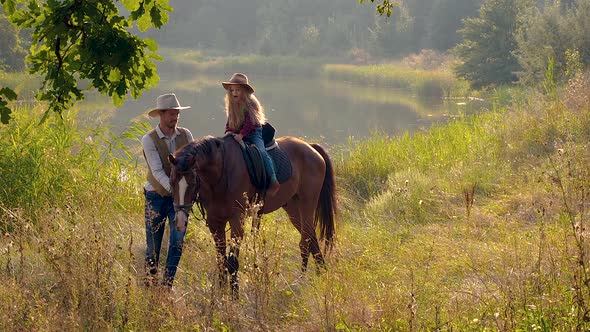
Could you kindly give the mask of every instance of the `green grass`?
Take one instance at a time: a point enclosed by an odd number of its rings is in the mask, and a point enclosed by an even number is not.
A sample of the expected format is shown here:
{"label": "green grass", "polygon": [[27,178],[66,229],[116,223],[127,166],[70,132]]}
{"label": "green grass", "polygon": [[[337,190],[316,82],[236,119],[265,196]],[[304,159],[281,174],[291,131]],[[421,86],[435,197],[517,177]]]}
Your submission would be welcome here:
{"label": "green grass", "polygon": [[191,218],[173,296],[143,286],[144,225],[142,187],[145,168],[137,140],[147,128],[145,123],[135,123],[122,136],[103,129],[87,129],[75,111],[38,125],[41,108],[16,108],[11,124],[0,127],[3,148],[0,152],[0,279],[0,330],[262,331],[426,331],[430,330],[479,331],[547,331],[586,330],[590,328],[584,315],[590,308],[588,280],[588,194],[590,187],[590,108],[572,107],[565,91],[549,97],[531,91],[502,106],[412,135],[389,137],[376,133],[367,140],[345,144],[332,152],[338,179],[340,207],[335,250],[327,257],[328,271],[316,275],[313,264],[303,277],[299,272],[299,236],[282,211],[264,217],[260,233],[252,233],[248,219],[240,257],[241,297],[234,301],[216,285],[213,241],[204,222]]}
{"label": "green grass", "polygon": [[407,134],[391,138],[384,135],[376,135],[358,143],[351,142],[344,150],[349,153],[340,157],[339,175],[345,179],[344,183],[361,198],[366,199],[373,196],[386,186],[402,188],[408,185],[388,178],[393,174],[407,173],[409,177],[420,178],[423,174],[434,175],[442,184],[431,184],[442,190],[456,189],[456,184],[477,182],[479,190],[487,193],[494,185],[495,179],[499,178],[509,165],[501,156],[505,144],[495,127],[504,112],[499,111],[453,120],[444,125],[436,125],[426,132],[419,132],[412,135]]}
{"label": "green grass", "polygon": [[[15,107],[15,118],[7,125],[0,126],[0,131],[4,144],[1,153],[0,168],[2,176],[2,191],[0,191],[0,200],[5,209],[23,209],[23,216],[28,219],[37,220],[40,214],[44,214],[46,208],[68,209],[86,200],[93,201],[100,198],[94,195],[99,192],[111,201],[119,202],[114,207],[129,208],[129,190],[136,192],[136,160],[125,145],[129,139],[138,139],[132,136],[148,126],[143,122],[131,127],[120,136],[115,136],[104,129],[95,129],[80,127],[77,122],[77,111],[70,112],[62,117],[50,116],[51,120],[39,123],[44,111],[41,107],[30,108]],[[0,222],[4,228],[8,225]]]}
{"label": "green grass", "polygon": [[360,66],[345,64],[326,64],[323,69],[324,75],[331,79],[338,80],[351,81],[369,85],[408,89],[418,96],[426,98],[437,98],[454,96],[458,96],[457,91],[465,92],[465,90],[458,81],[450,72],[438,70],[429,70],[411,69],[401,65],[391,64]]}

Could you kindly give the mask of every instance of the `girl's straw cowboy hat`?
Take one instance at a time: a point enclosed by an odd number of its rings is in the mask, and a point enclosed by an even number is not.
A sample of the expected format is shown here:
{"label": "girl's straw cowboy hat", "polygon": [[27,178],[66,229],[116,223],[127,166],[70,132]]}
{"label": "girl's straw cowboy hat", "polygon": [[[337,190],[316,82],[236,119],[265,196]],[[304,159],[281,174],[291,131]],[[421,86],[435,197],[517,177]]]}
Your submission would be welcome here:
{"label": "girl's straw cowboy hat", "polygon": [[226,82],[222,82],[223,87],[227,90],[228,90],[231,85],[241,85],[247,88],[248,89],[250,94],[254,93],[254,91],[253,87],[249,84],[248,79],[246,75],[242,73],[234,73],[230,79],[230,80]]}
{"label": "girl's straw cowboy hat", "polygon": [[148,114],[151,117],[159,117],[159,110],[170,110],[168,109],[182,110],[191,108],[191,106],[181,106],[175,94],[173,93],[164,94],[159,96],[156,101],[156,107],[150,110]]}

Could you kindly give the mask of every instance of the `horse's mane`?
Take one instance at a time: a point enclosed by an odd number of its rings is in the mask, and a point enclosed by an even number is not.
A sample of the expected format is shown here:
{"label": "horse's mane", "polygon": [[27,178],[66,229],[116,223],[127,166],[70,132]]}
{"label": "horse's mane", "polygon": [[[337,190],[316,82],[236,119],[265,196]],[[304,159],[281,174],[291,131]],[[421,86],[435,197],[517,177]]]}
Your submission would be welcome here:
{"label": "horse's mane", "polygon": [[214,150],[213,148],[221,139],[216,137],[210,136],[206,136],[201,139],[193,141],[185,145],[179,149],[175,152],[175,156],[177,160],[177,167],[179,171],[183,172],[188,170],[192,163],[194,157],[198,155],[206,158],[210,158]]}

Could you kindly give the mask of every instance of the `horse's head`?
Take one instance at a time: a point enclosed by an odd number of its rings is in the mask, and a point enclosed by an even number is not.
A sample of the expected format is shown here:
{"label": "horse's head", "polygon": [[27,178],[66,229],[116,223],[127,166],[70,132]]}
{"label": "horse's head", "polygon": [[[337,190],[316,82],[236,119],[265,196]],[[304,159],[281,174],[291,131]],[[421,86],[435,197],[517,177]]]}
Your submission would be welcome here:
{"label": "horse's head", "polygon": [[197,198],[200,182],[194,166],[192,161],[181,159],[187,156],[175,156],[171,154],[168,157],[171,164],[170,180],[174,202],[175,217],[174,222],[178,230],[184,231],[188,221],[188,216]]}
{"label": "horse's head", "polygon": [[202,184],[208,184],[215,183],[219,180],[222,170],[222,155],[220,147],[222,146],[222,140],[208,136],[201,140],[192,142],[178,149],[175,153],[168,156],[171,166],[170,180],[174,202],[174,208],[176,212],[174,223],[179,230],[184,230],[187,224],[189,212],[192,208],[194,203],[198,201],[198,195]]}

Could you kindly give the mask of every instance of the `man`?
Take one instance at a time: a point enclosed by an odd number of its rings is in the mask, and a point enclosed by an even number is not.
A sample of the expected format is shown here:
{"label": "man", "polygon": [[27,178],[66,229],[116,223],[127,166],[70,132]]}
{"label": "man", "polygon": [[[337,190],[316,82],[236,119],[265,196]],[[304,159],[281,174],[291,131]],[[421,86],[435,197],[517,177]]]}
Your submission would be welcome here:
{"label": "man", "polygon": [[148,166],[147,181],[144,187],[145,199],[146,255],[145,261],[146,275],[146,285],[152,285],[155,281],[158,270],[160,251],[165,228],[166,218],[168,218],[170,237],[162,284],[171,289],[179,262],[181,257],[186,229],[182,232],[177,230],[173,223],[175,215],[171,193],[170,176],[171,165],[168,160],[167,156],[178,148],[194,140],[192,134],[188,129],[177,126],[180,111],[191,108],[188,106],[181,106],[175,94],[169,93],[158,97],[156,101],[156,107],[148,112],[149,117],[159,117],[159,124],[142,138],[142,145],[145,158]]}

